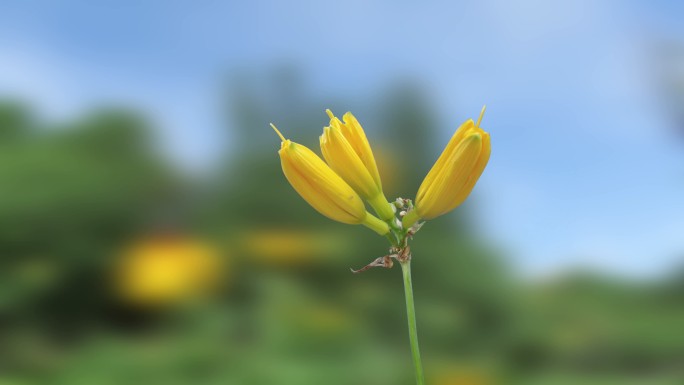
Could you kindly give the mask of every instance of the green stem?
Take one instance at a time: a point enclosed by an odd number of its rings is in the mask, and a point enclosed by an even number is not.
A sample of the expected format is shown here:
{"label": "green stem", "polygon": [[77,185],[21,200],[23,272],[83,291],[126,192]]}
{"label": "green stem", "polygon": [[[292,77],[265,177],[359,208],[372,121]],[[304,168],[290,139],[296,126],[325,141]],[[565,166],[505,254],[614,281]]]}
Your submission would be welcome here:
{"label": "green stem", "polygon": [[391,204],[387,200],[383,193],[379,192],[375,197],[367,199],[370,205],[371,205],[380,218],[386,221],[393,221],[395,217],[395,214]]}
{"label": "green stem", "polygon": [[410,260],[400,263],[402,269],[404,284],[408,321],[409,333],[412,356],[415,372],[417,385],[424,385],[424,374],[419,350],[417,332],[415,311],[411,275]]}
{"label": "green stem", "polygon": [[386,234],[385,235],[385,236],[389,241],[392,246],[397,247],[399,246],[399,242],[394,232],[391,231]]}
{"label": "green stem", "polygon": [[362,223],[362,224],[371,229],[380,235],[384,235],[389,233],[390,229],[388,224],[369,213],[366,211],[366,215]]}

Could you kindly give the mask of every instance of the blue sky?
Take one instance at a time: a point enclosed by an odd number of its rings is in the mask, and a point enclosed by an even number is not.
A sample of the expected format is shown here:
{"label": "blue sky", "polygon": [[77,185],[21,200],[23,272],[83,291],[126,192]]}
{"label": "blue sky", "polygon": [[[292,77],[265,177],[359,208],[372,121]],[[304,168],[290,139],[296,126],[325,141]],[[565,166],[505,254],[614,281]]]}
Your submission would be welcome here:
{"label": "blue sky", "polygon": [[367,100],[369,90],[378,90],[400,77],[418,78],[430,93],[445,141],[459,122],[478,113],[482,103],[490,106],[483,126],[492,133],[494,149],[490,164],[472,198],[480,228],[494,244],[511,251],[517,268],[528,275],[545,276],[575,266],[587,266],[624,275],[646,277],[657,275],[684,262],[684,141],[674,133],[674,124],[662,106],[658,85],[660,44],[672,42],[684,43],[684,7],[681,2],[589,1],[493,1],[462,2],[354,1],[343,2],[269,1],[235,2],[128,1],[110,2],[67,1],[43,2],[3,1],[0,16],[0,95],[23,97],[47,117],[68,118],[103,103],[118,102],[143,108],[163,130],[163,146],[184,168],[201,170],[219,157],[226,135],[220,107],[221,80],[227,69],[249,67],[268,69],[269,63],[288,61],[304,69],[316,95],[343,95],[349,99]]}

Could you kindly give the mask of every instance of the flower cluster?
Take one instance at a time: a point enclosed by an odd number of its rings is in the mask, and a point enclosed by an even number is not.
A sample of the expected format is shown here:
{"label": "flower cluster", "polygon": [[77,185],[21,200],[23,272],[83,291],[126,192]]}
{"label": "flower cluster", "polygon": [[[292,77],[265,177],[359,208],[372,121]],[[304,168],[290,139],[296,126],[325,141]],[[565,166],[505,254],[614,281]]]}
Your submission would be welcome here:
{"label": "flower cluster", "polygon": [[[459,206],[468,196],[485,168],[490,156],[491,147],[489,134],[480,128],[484,107],[476,124],[469,119],[459,127],[419,187],[414,206],[412,200],[399,198],[391,203],[385,198],[377,165],[368,140],[360,124],[349,111],[339,120],[329,109],[330,124],[324,129],[320,139],[320,147],[325,161],[308,148],[285,138],[275,126],[270,124],[282,140],[279,153],[284,174],[295,190],[318,212],[336,221],[351,224],[362,224],[388,238],[391,243],[390,254],[376,259],[366,266],[353,272],[358,273],[373,267],[392,268],[394,258],[400,262],[404,281],[411,351],[418,385],[424,385],[424,377],[418,344],[415,311],[410,270],[411,252],[407,242],[423,224],[419,220],[428,220],[444,214]],[[377,216],[367,212],[364,200],[372,207]]]}
{"label": "flower cluster", "polygon": [[[355,117],[348,111],[341,120],[327,109],[330,121],[320,137],[320,147],[325,161],[308,148],[285,138],[275,126],[270,124],[282,140],[279,153],[284,174],[295,190],[318,212],[331,219],[348,224],[362,224],[382,235],[394,232],[397,239],[402,239],[419,220],[428,220],[444,214],[459,206],[469,195],[488,162],[491,148],[489,134],[480,128],[484,107],[476,124],[471,118],[459,127],[421,184],[414,204],[407,200],[398,200],[396,204],[388,202],[383,192],[381,180],[371,147],[363,129]],[[377,216],[367,211],[363,199],[371,206]],[[400,211],[401,220],[396,219],[397,207],[407,209]]]}

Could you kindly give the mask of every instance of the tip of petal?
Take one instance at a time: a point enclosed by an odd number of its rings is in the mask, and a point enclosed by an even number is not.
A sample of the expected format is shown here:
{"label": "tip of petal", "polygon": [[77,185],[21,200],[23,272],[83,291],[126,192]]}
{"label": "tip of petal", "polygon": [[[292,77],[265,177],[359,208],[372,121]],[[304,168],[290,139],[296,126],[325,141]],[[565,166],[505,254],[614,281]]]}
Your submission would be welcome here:
{"label": "tip of petal", "polygon": [[480,125],[486,110],[486,105],[483,105],[482,109],[476,124],[476,127],[479,127]]}
{"label": "tip of petal", "polygon": [[465,133],[471,131],[475,126],[475,124],[473,120],[471,119],[469,119],[464,122],[457,128],[456,132],[460,132]]}
{"label": "tip of petal", "polygon": [[326,112],[330,119],[334,119],[335,117],[335,116],[330,109],[326,109]]}
{"label": "tip of petal", "polygon": [[274,130],[280,138],[283,143],[284,141],[285,143],[286,139],[273,123],[270,123],[270,125]]}
{"label": "tip of petal", "polygon": [[284,140],[286,141],[281,142],[280,151],[279,149],[278,153],[281,154],[285,151],[288,151],[295,147],[295,143],[288,139]]}
{"label": "tip of petal", "polygon": [[474,131],[472,131],[466,134],[465,140],[474,141],[481,141],[483,137],[483,136],[480,132]]}
{"label": "tip of petal", "polygon": [[353,114],[349,111],[343,115],[343,121],[346,123],[351,123],[353,119],[354,121],[355,119],[355,118]]}

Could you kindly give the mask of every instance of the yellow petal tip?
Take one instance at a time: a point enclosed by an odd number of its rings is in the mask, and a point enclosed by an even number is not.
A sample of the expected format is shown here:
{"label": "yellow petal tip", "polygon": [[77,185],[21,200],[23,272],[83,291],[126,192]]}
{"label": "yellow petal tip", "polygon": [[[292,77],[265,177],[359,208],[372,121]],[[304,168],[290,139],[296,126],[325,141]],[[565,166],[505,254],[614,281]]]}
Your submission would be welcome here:
{"label": "yellow petal tip", "polygon": [[270,125],[281,139],[282,142],[285,142],[286,140],[286,139],[273,123],[270,123]]}
{"label": "yellow petal tip", "polygon": [[334,119],[335,117],[335,116],[330,109],[326,109],[326,112],[330,119]]}
{"label": "yellow petal tip", "polygon": [[484,115],[484,114],[486,110],[486,105],[483,105],[482,109],[476,124],[476,125],[474,126],[479,127]]}

